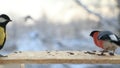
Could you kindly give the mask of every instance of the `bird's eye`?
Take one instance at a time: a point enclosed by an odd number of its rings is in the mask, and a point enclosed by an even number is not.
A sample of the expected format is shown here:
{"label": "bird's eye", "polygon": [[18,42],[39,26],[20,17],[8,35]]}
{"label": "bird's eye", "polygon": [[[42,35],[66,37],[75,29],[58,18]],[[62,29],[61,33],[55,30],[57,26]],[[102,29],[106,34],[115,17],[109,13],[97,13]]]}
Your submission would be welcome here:
{"label": "bird's eye", "polygon": [[0,23],[2,23],[6,21],[8,21],[4,18],[0,18]]}

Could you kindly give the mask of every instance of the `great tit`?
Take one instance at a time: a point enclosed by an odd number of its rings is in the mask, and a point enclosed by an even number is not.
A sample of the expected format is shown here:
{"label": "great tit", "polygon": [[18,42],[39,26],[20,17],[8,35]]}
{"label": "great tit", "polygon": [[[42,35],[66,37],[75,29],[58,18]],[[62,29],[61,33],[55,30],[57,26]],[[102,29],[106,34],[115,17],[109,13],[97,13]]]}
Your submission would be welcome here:
{"label": "great tit", "polygon": [[100,55],[104,55],[104,52],[112,51],[114,51],[109,53],[110,55],[114,55],[114,53],[118,46],[119,48],[120,46],[120,40],[117,35],[109,31],[99,31],[95,30],[97,31],[92,31],[90,34],[91,37],[93,38],[94,42],[96,45],[97,46],[103,49],[103,50]]}
{"label": "great tit", "polygon": [[[2,49],[5,43],[6,39],[6,25],[9,23],[7,22],[13,21],[8,17],[9,16],[5,14],[1,14],[0,17],[0,49]],[[2,56],[1,54],[0,56]]]}

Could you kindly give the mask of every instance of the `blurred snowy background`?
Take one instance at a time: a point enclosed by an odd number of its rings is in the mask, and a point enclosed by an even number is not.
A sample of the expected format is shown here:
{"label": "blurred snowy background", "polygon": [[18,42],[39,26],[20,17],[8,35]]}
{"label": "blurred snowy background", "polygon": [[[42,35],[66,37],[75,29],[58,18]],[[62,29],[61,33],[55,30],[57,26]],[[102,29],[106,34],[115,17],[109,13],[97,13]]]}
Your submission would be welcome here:
{"label": "blurred snowy background", "polygon": [[[118,35],[120,35],[120,26],[119,28],[120,22],[120,1],[118,0],[0,0],[0,14],[6,14],[10,16],[10,17],[13,21],[8,24],[7,27],[7,40],[4,47],[0,52],[0,53],[4,54],[8,54],[17,51],[34,51],[53,50],[102,50],[97,47],[94,44],[91,37],[89,35],[91,31],[96,30],[109,30],[117,34]],[[114,68],[118,68],[120,67],[119,63],[118,65],[108,64],[81,64],[28,64],[27,63],[26,68],[107,68],[105,67]],[[17,68],[16,65],[1,65],[0,68]],[[119,47],[115,53],[120,54],[120,52]]]}

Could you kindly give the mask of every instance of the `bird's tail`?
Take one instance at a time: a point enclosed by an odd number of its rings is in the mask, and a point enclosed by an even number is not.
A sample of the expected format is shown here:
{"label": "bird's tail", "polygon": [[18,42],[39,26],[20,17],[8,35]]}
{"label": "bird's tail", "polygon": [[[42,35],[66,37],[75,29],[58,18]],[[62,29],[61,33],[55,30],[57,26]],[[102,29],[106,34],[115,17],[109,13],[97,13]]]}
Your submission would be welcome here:
{"label": "bird's tail", "polygon": [[111,42],[116,44],[116,45],[120,47],[120,40],[116,41],[111,41]]}

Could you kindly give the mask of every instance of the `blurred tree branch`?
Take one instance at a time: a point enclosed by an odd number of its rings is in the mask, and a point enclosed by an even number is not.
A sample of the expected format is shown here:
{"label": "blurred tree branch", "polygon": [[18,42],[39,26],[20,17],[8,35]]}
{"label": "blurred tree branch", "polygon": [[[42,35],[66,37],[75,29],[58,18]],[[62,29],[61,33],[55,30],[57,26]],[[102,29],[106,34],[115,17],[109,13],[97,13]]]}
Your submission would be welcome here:
{"label": "blurred tree branch", "polygon": [[96,16],[100,19],[104,18],[99,14],[90,10],[90,9],[83,4],[82,3],[80,0],[75,0],[77,4],[78,4],[84,8],[88,13],[93,14]]}
{"label": "blurred tree branch", "polygon": [[[113,26],[118,29],[120,29],[119,25],[116,23],[115,24],[113,19],[111,19],[105,18],[105,17],[98,13],[91,10],[85,5],[80,1],[82,0],[75,0],[77,4],[84,8],[87,12],[94,15],[98,17],[100,21],[98,24],[100,26],[106,26],[104,27],[112,25]],[[120,0],[118,0],[118,1],[119,1]],[[120,4],[120,3],[119,2],[119,4]]]}
{"label": "blurred tree branch", "polygon": [[[117,6],[118,10],[119,8],[118,18],[119,26],[120,24],[120,0],[116,0]],[[120,29],[118,30],[119,32],[120,34]]]}

